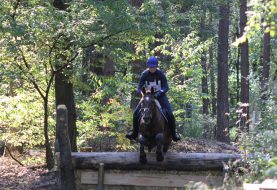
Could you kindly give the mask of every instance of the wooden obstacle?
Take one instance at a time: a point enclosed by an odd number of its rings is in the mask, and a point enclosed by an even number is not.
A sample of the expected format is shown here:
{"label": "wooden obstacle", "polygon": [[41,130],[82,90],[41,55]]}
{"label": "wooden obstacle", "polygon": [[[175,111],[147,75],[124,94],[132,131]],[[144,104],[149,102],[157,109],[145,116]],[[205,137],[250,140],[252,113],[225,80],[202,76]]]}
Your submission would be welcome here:
{"label": "wooden obstacle", "polygon": [[[59,189],[64,190],[88,190],[92,189],[103,190],[126,190],[133,189],[138,190],[142,189],[145,190],[182,189],[191,184],[195,185],[199,183],[214,187],[221,186],[223,182],[226,171],[225,164],[231,160],[241,159],[240,154],[206,153],[166,153],[165,157],[163,162],[156,162],[156,153],[147,153],[148,164],[139,164],[139,152],[87,152],[83,153],[77,152],[71,152],[67,129],[68,124],[67,119],[67,108],[63,105],[59,105],[57,109],[57,150],[60,150],[57,154],[57,162],[59,173]],[[197,187],[193,189],[199,189]]]}
{"label": "wooden obstacle", "polygon": [[241,158],[240,154],[207,153],[177,153],[169,152],[166,154],[163,162],[156,162],[155,153],[147,153],[148,164],[139,164],[139,152],[95,152],[87,153],[72,152],[72,161],[75,174],[75,181],[77,189],[97,189],[97,187],[104,187],[105,190],[114,189],[112,190],[139,189],[147,190],[166,189],[184,189],[184,187],[188,185],[201,183],[211,187],[217,187],[222,185],[223,183],[225,173],[224,163]]}

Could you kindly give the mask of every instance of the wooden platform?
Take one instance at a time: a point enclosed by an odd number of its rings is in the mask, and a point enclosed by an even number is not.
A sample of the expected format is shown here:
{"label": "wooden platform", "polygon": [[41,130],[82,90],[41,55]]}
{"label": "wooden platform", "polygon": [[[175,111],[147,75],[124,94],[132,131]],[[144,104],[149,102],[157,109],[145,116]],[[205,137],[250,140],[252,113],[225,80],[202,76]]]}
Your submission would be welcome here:
{"label": "wooden platform", "polygon": [[85,153],[72,153],[72,157],[73,167],[75,171],[76,183],[77,189],[95,189],[98,183],[98,171],[100,163],[104,163],[104,179],[103,184],[106,189],[121,190],[128,189],[141,189],[145,190],[166,189],[184,189],[185,186],[198,184],[198,183],[213,187],[221,186],[224,178],[224,172],[223,163],[226,163],[230,160],[242,159],[239,154],[209,153],[167,153],[163,162],[157,162],[155,158],[155,153],[147,153],[148,164],[139,164],[139,152],[87,152]]}

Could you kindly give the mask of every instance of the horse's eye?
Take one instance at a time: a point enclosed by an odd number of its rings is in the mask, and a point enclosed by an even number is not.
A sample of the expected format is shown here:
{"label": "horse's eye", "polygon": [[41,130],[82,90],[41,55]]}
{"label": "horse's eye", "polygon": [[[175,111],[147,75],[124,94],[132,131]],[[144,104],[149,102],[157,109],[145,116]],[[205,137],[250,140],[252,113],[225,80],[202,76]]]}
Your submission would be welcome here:
{"label": "horse's eye", "polygon": [[151,104],[150,107],[152,109],[154,109],[155,105],[153,104]]}

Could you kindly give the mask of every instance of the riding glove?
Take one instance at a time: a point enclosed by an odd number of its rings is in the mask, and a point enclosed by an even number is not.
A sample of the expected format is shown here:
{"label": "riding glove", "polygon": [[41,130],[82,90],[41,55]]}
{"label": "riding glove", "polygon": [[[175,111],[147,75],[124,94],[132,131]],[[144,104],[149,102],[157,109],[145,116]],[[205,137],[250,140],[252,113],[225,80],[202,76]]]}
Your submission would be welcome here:
{"label": "riding glove", "polygon": [[156,97],[154,98],[160,98],[163,94],[163,92],[161,91],[157,91],[154,96]]}

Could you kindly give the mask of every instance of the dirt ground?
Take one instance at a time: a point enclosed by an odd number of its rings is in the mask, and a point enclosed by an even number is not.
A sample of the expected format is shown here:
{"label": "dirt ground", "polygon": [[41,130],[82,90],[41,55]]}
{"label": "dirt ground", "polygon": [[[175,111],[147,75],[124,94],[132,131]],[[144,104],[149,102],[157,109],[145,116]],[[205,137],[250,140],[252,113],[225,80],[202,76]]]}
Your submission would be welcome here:
{"label": "dirt ground", "polygon": [[[21,166],[11,158],[7,157],[0,157],[0,190],[54,190],[58,189],[57,182],[57,172],[53,171],[49,171],[42,166]],[[185,139],[180,142],[172,144],[170,151],[183,152],[211,152],[234,153],[239,153],[238,149],[234,146],[226,144],[219,142],[200,139],[201,140],[191,139]]]}
{"label": "dirt ground", "polygon": [[56,172],[54,171],[49,171],[43,167],[41,166],[22,166],[20,165],[11,158],[9,157],[1,157],[0,160],[0,190],[54,190],[58,189],[57,187]]}

